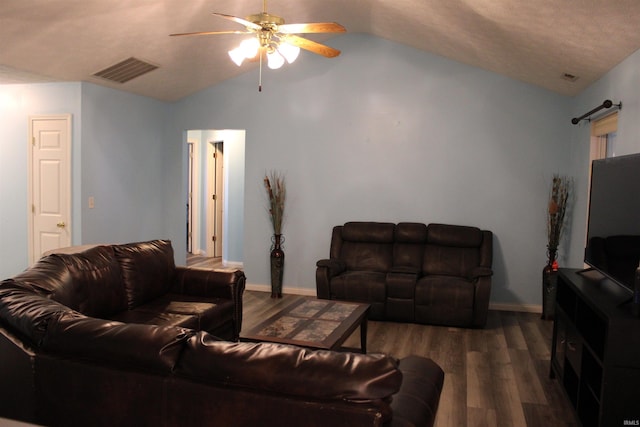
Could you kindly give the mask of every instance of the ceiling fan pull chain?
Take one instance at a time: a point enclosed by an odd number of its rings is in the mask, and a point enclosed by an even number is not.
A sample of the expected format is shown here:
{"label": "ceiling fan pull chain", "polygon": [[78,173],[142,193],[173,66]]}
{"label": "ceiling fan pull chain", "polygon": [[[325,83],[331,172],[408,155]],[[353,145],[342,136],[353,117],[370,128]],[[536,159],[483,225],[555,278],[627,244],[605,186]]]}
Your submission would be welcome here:
{"label": "ceiling fan pull chain", "polygon": [[262,61],[263,63],[262,54],[262,49],[260,49],[259,52],[259,58],[260,56],[259,63],[259,92],[263,91],[262,90]]}

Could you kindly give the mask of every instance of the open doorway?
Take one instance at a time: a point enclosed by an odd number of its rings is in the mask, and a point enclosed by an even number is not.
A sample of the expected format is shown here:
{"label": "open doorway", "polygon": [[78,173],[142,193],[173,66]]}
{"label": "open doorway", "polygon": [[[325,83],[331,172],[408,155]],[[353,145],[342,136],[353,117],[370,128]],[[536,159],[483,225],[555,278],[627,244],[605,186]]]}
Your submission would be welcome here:
{"label": "open doorway", "polygon": [[224,225],[224,217],[223,213],[224,209],[224,141],[216,141],[207,143],[207,160],[208,164],[207,171],[207,210],[207,248],[206,252],[208,257],[221,258],[222,256]]}
{"label": "open doorway", "polygon": [[244,218],[244,156],[245,130],[188,130],[186,141],[187,145],[185,170],[187,174],[186,230],[187,254],[187,265],[194,265],[206,267],[242,267],[243,224]]}
{"label": "open doorway", "polygon": [[199,223],[199,211],[198,207],[200,202],[198,194],[199,178],[198,158],[199,140],[190,137],[187,142],[188,151],[187,156],[188,184],[186,210],[187,211],[186,242],[187,251],[188,255],[198,255],[199,241],[198,225]]}

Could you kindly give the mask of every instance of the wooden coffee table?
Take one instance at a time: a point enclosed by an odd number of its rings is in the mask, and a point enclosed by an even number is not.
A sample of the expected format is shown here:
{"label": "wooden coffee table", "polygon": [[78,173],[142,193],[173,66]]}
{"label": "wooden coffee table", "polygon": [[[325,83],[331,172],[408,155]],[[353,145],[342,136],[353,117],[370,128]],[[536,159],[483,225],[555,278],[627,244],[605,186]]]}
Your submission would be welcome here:
{"label": "wooden coffee table", "polygon": [[297,345],[315,349],[323,349],[338,350],[348,337],[360,326],[361,344],[360,352],[366,353],[367,324],[367,316],[370,305],[366,304],[309,298],[301,298],[276,313],[245,333],[241,334],[241,340],[259,342],[263,341]]}

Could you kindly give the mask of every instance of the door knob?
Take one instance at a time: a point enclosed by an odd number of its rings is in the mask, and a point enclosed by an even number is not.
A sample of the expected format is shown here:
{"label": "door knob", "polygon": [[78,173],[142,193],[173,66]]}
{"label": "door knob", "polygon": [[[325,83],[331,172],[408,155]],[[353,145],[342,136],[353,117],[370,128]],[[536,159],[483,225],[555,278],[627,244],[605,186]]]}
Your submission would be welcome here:
{"label": "door knob", "polygon": [[59,228],[65,228],[66,225],[65,222],[60,222],[55,225]]}

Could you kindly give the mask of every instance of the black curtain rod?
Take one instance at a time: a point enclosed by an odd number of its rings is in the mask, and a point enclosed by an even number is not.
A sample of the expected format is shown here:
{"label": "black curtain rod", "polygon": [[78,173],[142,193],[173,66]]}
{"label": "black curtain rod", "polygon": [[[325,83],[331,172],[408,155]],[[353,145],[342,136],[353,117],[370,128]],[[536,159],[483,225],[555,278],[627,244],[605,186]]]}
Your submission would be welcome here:
{"label": "black curtain rod", "polygon": [[[607,99],[599,106],[586,113],[580,117],[571,119],[571,123],[575,125],[579,123],[582,120],[589,117],[599,111],[603,109],[612,107],[614,104],[613,103],[612,101]],[[622,105],[621,101],[620,103],[616,104],[615,105],[616,106],[620,109]]]}

